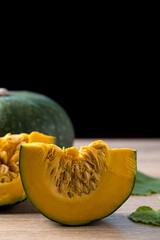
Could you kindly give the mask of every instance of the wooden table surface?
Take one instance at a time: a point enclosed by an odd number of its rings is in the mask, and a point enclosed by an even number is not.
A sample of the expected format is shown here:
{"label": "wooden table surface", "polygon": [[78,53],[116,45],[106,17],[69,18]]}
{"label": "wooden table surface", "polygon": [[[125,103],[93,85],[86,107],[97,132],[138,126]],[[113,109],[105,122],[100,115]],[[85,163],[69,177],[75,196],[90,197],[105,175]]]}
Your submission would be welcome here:
{"label": "wooden table surface", "polygon": [[[128,219],[130,213],[136,210],[136,208],[142,205],[148,205],[155,209],[160,208],[160,205],[157,199],[160,194],[154,194],[150,196],[131,196],[115,213],[104,219],[85,226],[75,227],[71,227],[63,226],[46,218],[35,210],[28,200],[16,205],[0,211],[0,240],[10,240],[14,239],[18,240],[20,239],[25,240],[36,239],[40,240],[57,239],[67,239],[81,240],[108,239],[127,240],[131,239],[146,240],[160,240],[160,227],[152,226],[136,223],[134,223]],[[120,147],[137,148],[137,165],[139,170],[156,177],[160,177],[160,139],[103,139],[111,148]],[[76,139],[74,145],[78,147],[88,144],[95,139]]]}

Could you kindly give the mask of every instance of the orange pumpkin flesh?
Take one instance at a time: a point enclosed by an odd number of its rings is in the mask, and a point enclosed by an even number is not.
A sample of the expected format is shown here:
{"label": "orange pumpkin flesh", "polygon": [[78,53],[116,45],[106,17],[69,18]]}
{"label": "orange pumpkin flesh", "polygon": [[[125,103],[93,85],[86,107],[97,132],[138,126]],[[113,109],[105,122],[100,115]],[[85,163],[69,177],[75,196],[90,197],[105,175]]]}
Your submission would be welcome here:
{"label": "orange pumpkin flesh", "polygon": [[134,186],[136,170],[136,151],[131,149],[110,149],[106,143],[100,140],[90,144],[89,146],[81,147],[80,151],[74,147],[66,149],[62,149],[52,144],[35,143],[22,145],[20,153],[20,170],[22,182],[27,195],[30,200],[37,209],[48,218],[63,224],[72,225],[81,225],[100,219],[109,215],[117,209],[130,195]]}
{"label": "orange pumpkin flesh", "polygon": [[50,143],[54,143],[54,137],[49,136],[36,132],[32,132],[30,135],[25,133],[19,134],[15,134],[11,135],[10,133],[6,134],[5,136],[0,138],[0,206],[11,205],[12,205],[25,199],[26,199],[26,195],[23,189],[19,172],[19,155],[20,147],[22,143],[41,142]]}

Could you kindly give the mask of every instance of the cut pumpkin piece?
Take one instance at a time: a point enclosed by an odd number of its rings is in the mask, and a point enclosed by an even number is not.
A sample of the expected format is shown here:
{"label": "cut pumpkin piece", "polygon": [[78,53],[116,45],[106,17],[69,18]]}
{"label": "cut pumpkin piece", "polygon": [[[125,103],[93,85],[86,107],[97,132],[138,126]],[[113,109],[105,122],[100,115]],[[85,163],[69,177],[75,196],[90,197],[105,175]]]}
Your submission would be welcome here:
{"label": "cut pumpkin piece", "polygon": [[15,134],[11,135],[10,133],[6,134],[5,136],[0,138],[0,207],[8,205],[12,205],[25,199],[26,199],[26,195],[23,189],[19,172],[19,153],[20,147],[22,143],[35,142],[54,143],[54,137],[49,136],[42,134],[38,132],[32,132],[30,135],[25,133],[19,134]]}
{"label": "cut pumpkin piece", "polygon": [[89,146],[81,147],[80,152],[77,148],[73,147],[66,149],[62,149],[55,145],[51,144],[36,143],[22,144],[20,152],[20,170],[23,187],[29,199],[36,208],[44,215],[50,219],[63,224],[70,225],[82,225],[106,217],[115,211],[130,195],[134,186],[136,171],[136,150],[128,149],[109,149],[108,145],[104,142],[99,140],[90,144]]}
{"label": "cut pumpkin piece", "polygon": [[29,134],[28,138],[28,142],[30,143],[35,142],[40,142],[44,143],[53,144],[55,139],[55,137],[47,135],[34,131],[33,132]]}

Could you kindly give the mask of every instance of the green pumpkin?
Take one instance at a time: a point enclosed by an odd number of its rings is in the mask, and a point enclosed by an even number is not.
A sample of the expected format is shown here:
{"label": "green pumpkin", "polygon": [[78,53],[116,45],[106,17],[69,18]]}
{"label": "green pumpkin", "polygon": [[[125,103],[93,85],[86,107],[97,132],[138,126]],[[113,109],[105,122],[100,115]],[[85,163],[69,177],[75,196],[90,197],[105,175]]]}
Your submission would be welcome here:
{"label": "green pumpkin", "polygon": [[13,134],[16,133],[30,133],[33,131],[37,131],[47,135],[52,135],[56,137],[55,144],[61,147],[66,146],[64,147],[69,147],[73,145],[74,135],[74,131],[72,123],[69,117],[63,108],[57,103],[48,97],[34,92],[26,91],[8,91],[5,89],[0,89],[0,137],[4,135],[9,132]]}

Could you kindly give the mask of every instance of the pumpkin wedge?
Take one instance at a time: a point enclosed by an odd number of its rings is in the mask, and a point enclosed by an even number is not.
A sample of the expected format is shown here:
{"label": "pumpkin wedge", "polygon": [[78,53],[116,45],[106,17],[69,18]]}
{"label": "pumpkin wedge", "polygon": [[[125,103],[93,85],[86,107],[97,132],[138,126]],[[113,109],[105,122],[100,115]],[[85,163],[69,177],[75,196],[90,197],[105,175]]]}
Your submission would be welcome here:
{"label": "pumpkin wedge", "polygon": [[106,143],[100,140],[98,140],[90,144],[89,146],[81,147],[80,152],[75,146],[67,149],[62,149],[55,145],[39,143],[23,144],[20,151],[20,172],[23,186],[28,197],[32,204],[44,215],[50,219],[66,225],[82,225],[106,217],[115,211],[130,195],[134,186],[136,171],[136,150],[128,149],[110,149]]}
{"label": "pumpkin wedge", "polygon": [[12,135],[9,133],[5,135],[6,136],[0,138],[0,207],[8,205],[12,205],[25,199],[26,199],[26,195],[23,189],[19,172],[19,153],[20,147],[22,143],[40,142],[49,143],[54,143],[54,137],[45,135],[38,132],[33,132],[30,134],[23,133],[19,134],[12,134]]}

